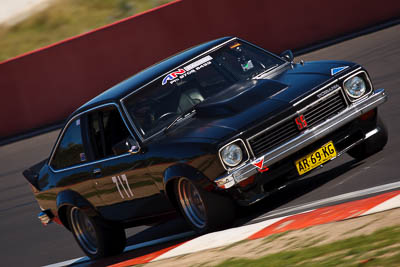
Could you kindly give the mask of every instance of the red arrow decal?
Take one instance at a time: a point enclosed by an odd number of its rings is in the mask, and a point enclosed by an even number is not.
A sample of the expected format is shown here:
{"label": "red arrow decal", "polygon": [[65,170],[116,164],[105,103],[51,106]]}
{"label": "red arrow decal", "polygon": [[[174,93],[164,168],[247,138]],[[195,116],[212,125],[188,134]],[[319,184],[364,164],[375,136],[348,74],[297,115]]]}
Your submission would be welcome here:
{"label": "red arrow decal", "polygon": [[263,168],[264,157],[261,157],[252,162],[252,166],[253,165],[258,168],[261,169]]}

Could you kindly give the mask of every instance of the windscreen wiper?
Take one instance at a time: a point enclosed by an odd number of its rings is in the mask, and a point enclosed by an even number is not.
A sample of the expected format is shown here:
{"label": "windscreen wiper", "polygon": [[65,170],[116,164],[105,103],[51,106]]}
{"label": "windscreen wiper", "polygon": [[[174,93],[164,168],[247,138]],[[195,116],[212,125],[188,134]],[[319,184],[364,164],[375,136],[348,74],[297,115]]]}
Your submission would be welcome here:
{"label": "windscreen wiper", "polygon": [[253,79],[259,79],[263,76],[268,72],[277,67],[278,65],[279,64],[274,64],[276,65],[273,65],[269,68],[261,72],[253,77]]}
{"label": "windscreen wiper", "polygon": [[196,104],[181,114],[171,123],[164,129],[164,133],[167,133],[168,130],[179,122],[187,118],[192,116],[192,115],[196,113],[196,110],[195,110],[199,103],[197,104]]}

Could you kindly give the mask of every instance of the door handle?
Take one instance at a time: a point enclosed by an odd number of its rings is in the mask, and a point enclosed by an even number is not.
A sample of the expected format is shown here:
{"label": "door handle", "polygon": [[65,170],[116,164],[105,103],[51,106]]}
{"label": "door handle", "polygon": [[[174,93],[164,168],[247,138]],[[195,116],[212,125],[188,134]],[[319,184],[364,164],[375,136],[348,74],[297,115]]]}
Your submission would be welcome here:
{"label": "door handle", "polygon": [[99,168],[95,168],[97,169],[93,169],[92,174],[93,172],[93,175],[97,177],[101,175],[101,169]]}

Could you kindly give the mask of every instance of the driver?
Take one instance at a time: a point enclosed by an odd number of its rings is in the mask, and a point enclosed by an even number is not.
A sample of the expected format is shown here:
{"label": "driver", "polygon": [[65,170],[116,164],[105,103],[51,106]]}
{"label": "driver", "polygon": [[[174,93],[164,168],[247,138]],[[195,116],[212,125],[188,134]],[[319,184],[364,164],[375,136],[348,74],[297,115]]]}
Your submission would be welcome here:
{"label": "driver", "polygon": [[136,121],[140,127],[143,134],[148,131],[152,129],[155,121],[155,118],[153,110],[148,101],[141,101],[143,102],[137,104],[132,113],[134,116]]}

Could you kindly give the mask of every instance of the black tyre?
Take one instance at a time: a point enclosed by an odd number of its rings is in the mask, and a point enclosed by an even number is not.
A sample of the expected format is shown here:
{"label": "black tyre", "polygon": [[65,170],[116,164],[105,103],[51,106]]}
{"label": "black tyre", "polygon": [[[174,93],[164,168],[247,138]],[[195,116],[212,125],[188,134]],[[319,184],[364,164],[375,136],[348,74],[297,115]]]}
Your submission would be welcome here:
{"label": "black tyre", "polygon": [[235,207],[231,199],[206,191],[201,188],[185,177],[180,177],[175,183],[175,194],[181,212],[187,222],[196,232],[200,234],[224,228],[228,226],[233,222],[235,211]]}
{"label": "black tyre", "polygon": [[92,259],[97,259],[118,254],[122,252],[126,244],[126,237],[124,229],[119,227],[113,228],[105,224],[103,221],[96,217],[90,217],[81,209],[77,207],[71,207],[68,211],[68,219],[70,227],[75,239],[86,255]]}
{"label": "black tyre", "polygon": [[377,123],[376,128],[378,132],[365,140],[364,141],[348,151],[348,154],[352,157],[356,159],[361,160],[366,158],[378,152],[383,149],[386,144],[388,140],[388,134],[387,129],[385,125],[379,117],[377,119]]}

